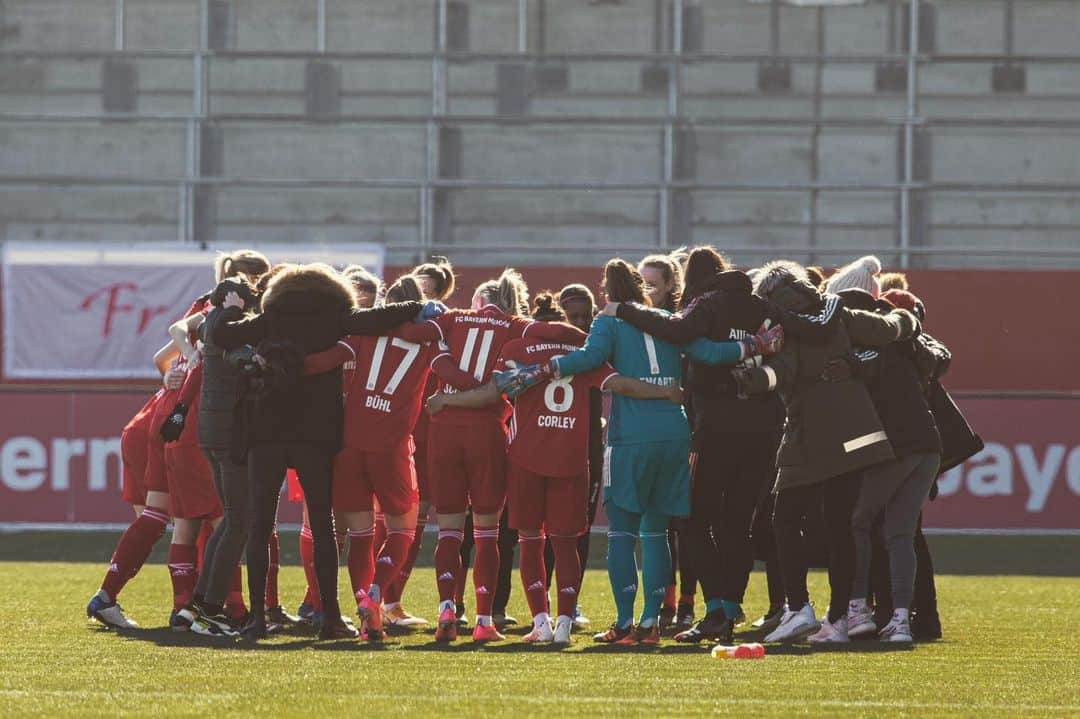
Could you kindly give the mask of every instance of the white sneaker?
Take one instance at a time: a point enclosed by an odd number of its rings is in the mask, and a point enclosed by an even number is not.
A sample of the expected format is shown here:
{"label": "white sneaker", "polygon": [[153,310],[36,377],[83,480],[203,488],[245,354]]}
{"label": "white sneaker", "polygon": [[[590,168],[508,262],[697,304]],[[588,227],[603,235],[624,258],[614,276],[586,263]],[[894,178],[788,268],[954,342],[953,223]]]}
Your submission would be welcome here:
{"label": "white sneaker", "polygon": [[853,602],[849,604],[846,620],[848,627],[848,637],[853,638],[873,634],[877,632],[877,626],[873,617],[873,612],[869,606],[864,603],[860,605]]}
{"label": "white sneaker", "polygon": [[523,641],[527,643],[546,643],[554,641],[554,633],[549,619],[545,619],[538,624],[535,624],[533,629],[523,637]]}
{"label": "white sneaker", "polygon": [[803,608],[796,612],[786,610],[777,629],[765,637],[764,641],[769,643],[778,642],[791,642],[798,641],[819,630],[821,626],[816,617],[812,606],[808,602]]}
{"label": "white sneaker", "polygon": [[910,643],[914,641],[911,632],[909,617],[899,617],[895,612],[891,620],[879,633],[880,638],[883,641],[899,643]]}
{"label": "white sneaker", "polygon": [[848,622],[847,617],[842,617],[834,623],[830,623],[826,615],[822,621],[820,630],[808,638],[808,641],[813,644],[820,643],[847,643],[850,641],[848,633]]}
{"label": "white sneaker", "polygon": [[560,615],[556,620],[552,643],[556,645],[567,646],[571,644],[571,633],[574,623],[572,619],[565,615]]}
{"label": "white sneaker", "polygon": [[93,596],[87,606],[86,613],[88,618],[99,622],[110,627],[122,629],[131,629],[139,627],[137,623],[127,618],[119,604],[115,601],[109,601],[102,590]]}

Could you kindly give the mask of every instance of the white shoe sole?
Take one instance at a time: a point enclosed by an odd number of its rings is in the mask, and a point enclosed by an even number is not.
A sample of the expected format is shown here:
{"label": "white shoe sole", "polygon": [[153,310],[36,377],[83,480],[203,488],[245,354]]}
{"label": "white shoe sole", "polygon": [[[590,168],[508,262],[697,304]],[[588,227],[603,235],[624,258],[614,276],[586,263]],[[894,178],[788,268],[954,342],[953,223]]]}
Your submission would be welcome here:
{"label": "white shoe sole", "polygon": [[388,620],[385,622],[386,626],[392,627],[407,628],[426,626],[430,623],[426,620],[418,617],[411,617],[407,619],[395,620]]}
{"label": "white shoe sole", "polygon": [[848,631],[848,637],[853,638],[875,634],[876,634],[878,630],[877,625],[872,621],[867,623],[850,627]]}
{"label": "white shoe sole", "polygon": [[814,623],[798,628],[793,632],[780,637],[775,637],[772,635],[767,636],[764,641],[768,643],[790,643],[802,641],[819,631],[822,626],[818,623]]}

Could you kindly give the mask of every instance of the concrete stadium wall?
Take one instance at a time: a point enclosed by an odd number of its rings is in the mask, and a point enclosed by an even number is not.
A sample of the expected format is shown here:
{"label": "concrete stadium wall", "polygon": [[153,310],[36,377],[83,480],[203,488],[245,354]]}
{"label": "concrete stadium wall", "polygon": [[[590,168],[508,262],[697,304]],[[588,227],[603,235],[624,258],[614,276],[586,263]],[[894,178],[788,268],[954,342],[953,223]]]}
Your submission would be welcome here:
{"label": "concrete stadium wall", "polygon": [[[818,134],[816,154],[811,129],[760,128],[754,117],[814,117],[815,65],[795,62],[788,93],[759,93],[756,64],[687,63],[682,75],[683,111],[692,126],[694,118],[746,118],[746,126],[695,129],[689,178],[705,182],[806,183],[816,173],[823,182],[893,183],[900,175],[897,129],[825,128]],[[503,243],[510,249],[501,253],[471,251],[477,262],[512,259],[513,247],[542,242],[560,246],[641,246],[655,241],[658,212],[655,194],[464,190],[447,193],[447,251]],[[228,176],[421,179],[427,165],[425,124],[222,123],[223,173]],[[588,126],[462,126],[459,170],[463,178],[649,182],[663,176],[660,129]],[[229,189],[217,196],[217,235],[230,241],[305,241],[316,237],[378,239],[402,262],[412,256],[419,234],[420,197],[411,191],[315,189],[258,191]],[[894,244],[898,232],[895,196],[821,192],[813,209],[809,193],[727,193],[694,191],[687,241],[761,246],[763,258],[776,249],[809,242],[811,209],[822,223],[814,240],[819,248]],[[183,123],[121,122],[0,124],[0,174],[109,174],[179,178],[187,172]],[[127,241],[175,237],[181,205],[176,187],[27,189],[4,185],[0,187],[0,239]],[[928,178],[948,182],[1080,182],[1078,131],[931,127]],[[927,209],[929,242],[935,247],[1077,247],[1078,209],[1070,195],[935,192]],[[993,93],[990,64],[929,63],[920,71],[921,111],[928,119],[1077,117],[1080,106],[1080,72],[1076,64],[1037,63],[1026,67],[1026,93]],[[542,31],[546,52],[649,52],[667,48],[667,19],[652,0],[593,5],[577,0],[547,0]],[[113,0],[5,0],[0,6],[0,50],[110,50],[113,42]],[[663,117],[667,94],[643,88],[644,64],[636,62],[573,63],[565,90],[535,89],[528,98],[530,114]],[[328,0],[328,50],[430,52],[434,41],[434,9],[431,0]],[[5,112],[101,112],[102,61],[72,58],[0,62],[0,104]],[[209,67],[211,113],[304,113],[305,60],[214,58]],[[872,3],[822,12],[785,5],[780,12],[779,50],[786,54],[815,54],[820,33],[825,53],[868,58],[889,48],[887,4]],[[403,114],[425,118],[431,111],[432,73],[429,61],[333,61],[341,76],[341,113],[364,115]],[[234,0],[228,47],[242,50],[312,51],[316,46],[315,3],[292,0]],[[1000,0],[924,1],[937,15],[934,42],[938,53],[1001,53],[1004,49],[1005,3]],[[824,65],[821,116],[895,118],[904,114],[904,94],[876,91],[874,61]],[[126,0],[126,48],[190,50],[197,46],[199,0]],[[768,54],[769,7],[745,0],[701,3],[703,52]],[[1064,0],[1016,0],[1013,52],[1047,54],[1076,52],[1080,3]],[[190,60],[131,58],[138,77],[137,112],[183,114],[192,109],[192,72]],[[517,4],[503,0],[469,0],[464,42],[470,51],[510,53],[517,50]],[[449,113],[492,116],[497,102],[496,62],[452,62],[448,70]],[[1008,267],[1018,260],[959,256],[929,260],[929,267]],[[531,2],[529,47],[535,51],[541,41],[539,3]],[[1028,258],[1024,267],[1060,267],[1063,261]]]}

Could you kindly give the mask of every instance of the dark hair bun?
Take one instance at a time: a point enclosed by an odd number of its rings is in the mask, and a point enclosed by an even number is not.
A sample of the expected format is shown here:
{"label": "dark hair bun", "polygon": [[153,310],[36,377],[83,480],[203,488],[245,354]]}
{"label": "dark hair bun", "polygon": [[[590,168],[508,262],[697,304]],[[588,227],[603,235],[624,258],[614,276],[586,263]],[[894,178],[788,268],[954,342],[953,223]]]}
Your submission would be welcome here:
{"label": "dark hair bun", "polygon": [[250,307],[254,305],[256,300],[256,296],[250,285],[245,281],[238,277],[232,277],[224,279],[220,282],[211,294],[210,299],[210,303],[216,307],[221,307],[224,302],[226,295],[232,292],[237,293],[244,302],[246,307]]}

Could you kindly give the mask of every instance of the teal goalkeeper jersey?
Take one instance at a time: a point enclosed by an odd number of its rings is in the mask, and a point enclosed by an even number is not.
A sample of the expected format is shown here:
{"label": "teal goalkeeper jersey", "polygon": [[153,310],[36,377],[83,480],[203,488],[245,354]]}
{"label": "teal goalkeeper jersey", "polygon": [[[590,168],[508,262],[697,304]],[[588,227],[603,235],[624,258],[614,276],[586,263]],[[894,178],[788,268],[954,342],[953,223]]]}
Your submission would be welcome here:
{"label": "teal goalkeeper jersey", "polygon": [[[739,361],[741,349],[737,342],[714,342],[700,338],[680,348],[656,339],[620,319],[601,315],[595,318],[583,348],[553,360],[561,376],[582,373],[609,361],[621,375],[660,385],[681,384],[682,352],[699,362],[710,364],[734,364]],[[683,407],[666,400],[640,400],[614,395],[607,434],[607,443],[612,446],[689,439],[689,427]]]}

